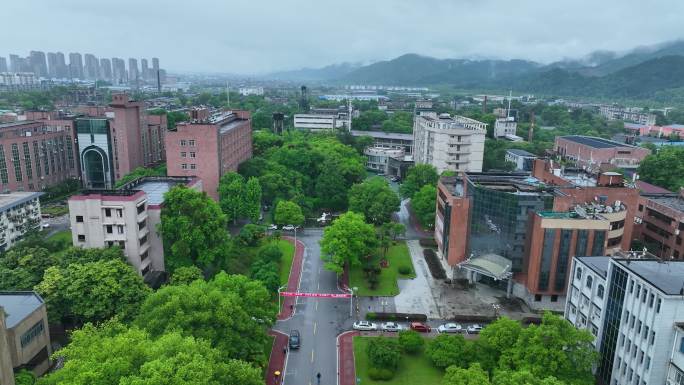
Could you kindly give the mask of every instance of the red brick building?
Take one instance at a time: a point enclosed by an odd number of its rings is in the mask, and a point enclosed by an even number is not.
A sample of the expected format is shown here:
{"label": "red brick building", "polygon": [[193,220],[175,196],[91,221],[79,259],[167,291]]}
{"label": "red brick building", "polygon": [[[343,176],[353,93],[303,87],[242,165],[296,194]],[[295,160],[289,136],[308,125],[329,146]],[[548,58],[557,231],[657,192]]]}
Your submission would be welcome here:
{"label": "red brick building", "polygon": [[596,168],[605,163],[621,168],[636,168],[645,157],[650,154],[650,150],[647,149],[596,137],[573,135],[556,137],[554,147],[554,151],[564,158],[574,161],[578,166]]}
{"label": "red brick building", "polygon": [[665,259],[684,259],[684,188],[679,193],[651,194],[644,194],[639,199],[634,238],[642,242],[649,252]]}
{"label": "red brick building", "polygon": [[177,124],[176,129],[167,131],[165,140],[167,167],[167,175],[172,176],[196,176],[202,180],[204,192],[218,201],[218,186],[220,177],[226,173],[233,171],[237,171],[238,165],[252,156],[252,135],[251,118],[249,112],[243,111],[228,111],[212,115],[203,119],[198,119],[205,115],[196,114],[197,119]]}

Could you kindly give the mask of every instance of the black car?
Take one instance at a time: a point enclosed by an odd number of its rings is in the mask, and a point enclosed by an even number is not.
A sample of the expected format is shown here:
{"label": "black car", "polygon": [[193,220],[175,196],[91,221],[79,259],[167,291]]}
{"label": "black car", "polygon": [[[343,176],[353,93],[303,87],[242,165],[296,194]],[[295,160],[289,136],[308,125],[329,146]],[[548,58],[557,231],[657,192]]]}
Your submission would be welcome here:
{"label": "black car", "polygon": [[301,339],[300,334],[298,330],[292,330],[290,331],[289,340],[289,348],[292,349],[299,349],[301,341]]}

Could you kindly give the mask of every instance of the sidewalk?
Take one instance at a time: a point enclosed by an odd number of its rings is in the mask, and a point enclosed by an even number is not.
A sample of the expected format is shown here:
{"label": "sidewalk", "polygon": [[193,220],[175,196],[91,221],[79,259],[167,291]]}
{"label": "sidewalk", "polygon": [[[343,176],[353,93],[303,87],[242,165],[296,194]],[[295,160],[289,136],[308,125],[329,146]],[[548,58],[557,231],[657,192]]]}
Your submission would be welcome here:
{"label": "sidewalk", "polygon": [[350,331],[340,334],[338,338],[338,385],[356,385],[356,378],[353,347],[353,337],[361,334],[356,331]]}
{"label": "sidewalk", "polygon": [[[300,280],[302,267],[304,250],[304,244],[298,240],[296,246],[287,286],[287,292],[297,292]],[[284,320],[289,318],[293,315],[293,311],[296,299],[296,297],[284,297],[282,303],[282,307],[277,317],[278,320]],[[284,236],[281,238],[294,244],[294,238],[289,236]]]}
{"label": "sidewalk", "polygon": [[[288,336],[280,332],[271,330],[268,334],[275,337],[270,356],[265,380],[266,385],[280,385],[285,374],[284,372],[285,364],[287,356],[284,352],[288,344]],[[275,377],[275,371],[281,371],[280,377]]]}

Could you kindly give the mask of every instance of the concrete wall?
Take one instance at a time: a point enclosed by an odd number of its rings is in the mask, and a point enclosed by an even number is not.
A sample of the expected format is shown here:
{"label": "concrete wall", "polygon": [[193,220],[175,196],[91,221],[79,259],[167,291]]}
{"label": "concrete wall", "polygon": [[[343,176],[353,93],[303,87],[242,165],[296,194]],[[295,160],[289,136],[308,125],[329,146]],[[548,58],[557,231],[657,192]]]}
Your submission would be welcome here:
{"label": "concrete wall", "polygon": [[6,328],[4,308],[0,307],[0,385],[15,385],[13,370],[12,360],[10,355],[8,339]]}
{"label": "concrete wall", "polygon": [[[8,345],[14,368],[28,363],[43,349],[47,348],[47,357],[49,357],[52,353],[51,349],[46,306],[43,304],[40,308],[35,311],[25,318],[13,328],[8,330],[7,337]],[[21,336],[37,323],[43,321],[43,332],[38,336],[32,340],[30,344],[22,348],[21,343]],[[39,376],[44,374],[50,366],[49,358],[46,358],[43,362],[39,363],[33,370],[34,374]]]}

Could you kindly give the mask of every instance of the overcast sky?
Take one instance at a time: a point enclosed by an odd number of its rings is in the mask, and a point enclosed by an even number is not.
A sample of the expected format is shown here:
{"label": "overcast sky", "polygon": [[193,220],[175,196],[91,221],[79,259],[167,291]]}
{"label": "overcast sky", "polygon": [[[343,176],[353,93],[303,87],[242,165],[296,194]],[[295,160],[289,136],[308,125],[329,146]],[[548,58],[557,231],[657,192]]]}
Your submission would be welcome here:
{"label": "overcast sky", "polygon": [[567,57],[581,56],[598,49],[625,50],[638,46],[684,38],[684,0],[525,0],[511,1],[489,0],[272,0],[1,0],[0,57],[15,53],[25,56],[32,50],[92,53],[99,57],[159,57],[162,67],[171,71],[218,72],[249,74],[305,67],[318,67],[341,62],[366,62],[390,59],[405,53],[415,53],[442,58],[520,58],[548,62]]}

